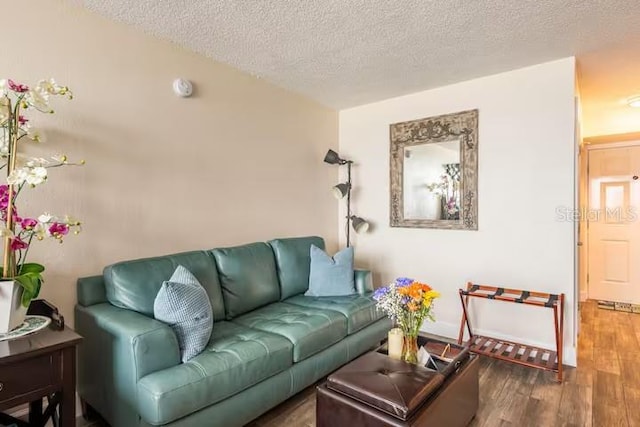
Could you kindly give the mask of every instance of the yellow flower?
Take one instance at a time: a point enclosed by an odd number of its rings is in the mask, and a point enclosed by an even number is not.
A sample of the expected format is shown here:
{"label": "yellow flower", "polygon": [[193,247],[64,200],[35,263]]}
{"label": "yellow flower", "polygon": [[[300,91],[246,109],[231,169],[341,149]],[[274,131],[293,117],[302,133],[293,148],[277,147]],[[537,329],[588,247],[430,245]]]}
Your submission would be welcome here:
{"label": "yellow flower", "polygon": [[424,298],[434,299],[440,297],[440,293],[434,290],[427,291],[424,296],[426,297]]}

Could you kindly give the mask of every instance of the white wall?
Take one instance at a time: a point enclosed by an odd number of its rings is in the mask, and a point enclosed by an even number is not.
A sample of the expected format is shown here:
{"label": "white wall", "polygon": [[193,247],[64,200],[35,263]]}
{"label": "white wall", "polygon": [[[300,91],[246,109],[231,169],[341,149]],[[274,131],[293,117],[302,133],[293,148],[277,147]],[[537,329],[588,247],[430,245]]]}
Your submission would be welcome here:
{"label": "white wall", "polygon": [[[82,234],[68,237],[63,245],[43,241],[30,252],[30,261],[46,265],[45,282],[41,295],[59,307],[69,324],[73,324],[77,277],[102,273],[103,266],[121,260],[252,242],[283,236],[322,235],[331,249],[337,247],[337,203],[329,190],[338,181],[338,171],[321,162],[328,148],[337,148],[338,113],[317,103],[165,41],[58,1],[23,0],[12,4],[13,17],[28,17],[28,29],[22,19],[8,19],[0,28],[0,37],[6,41],[0,56],[1,77],[29,84],[49,76],[74,89],[74,100],[55,99],[53,103],[54,115],[28,114],[34,126],[44,128],[49,138],[45,144],[23,146],[32,155],[66,153],[72,160],[86,159],[86,167],[52,171],[47,184],[22,194],[18,205],[22,216],[39,215],[43,210],[62,215],[70,213],[84,222]],[[196,89],[193,97],[186,99],[174,96],[171,85],[175,77],[191,78]]]}
{"label": "white wall", "polygon": [[[353,209],[355,214],[370,220],[373,225],[369,234],[354,236],[357,264],[374,270],[377,285],[385,284],[397,276],[408,276],[427,282],[443,294],[436,307],[437,323],[423,326],[428,331],[449,336],[457,336],[461,313],[457,290],[468,281],[518,288],[566,294],[567,304],[565,315],[565,363],[575,364],[574,333],[574,225],[557,219],[556,208],[575,206],[574,121],[575,59],[567,58],[560,60],[341,111],[339,126],[340,155],[356,161],[353,169],[354,191]],[[398,228],[389,228],[389,124],[465,110],[479,108],[479,231],[463,231]],[[510,337],[519,341],[554,347],[552,310],[478,299],[472,306],[476,328],[496,336]],[[345,214],[342,209],[339,216],[342,222]]]}

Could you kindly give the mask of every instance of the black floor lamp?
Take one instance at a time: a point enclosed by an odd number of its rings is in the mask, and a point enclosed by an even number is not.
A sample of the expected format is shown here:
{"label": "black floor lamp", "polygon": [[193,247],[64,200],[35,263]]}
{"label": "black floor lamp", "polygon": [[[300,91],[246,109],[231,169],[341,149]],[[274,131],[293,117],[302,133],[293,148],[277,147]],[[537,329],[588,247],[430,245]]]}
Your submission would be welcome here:
{"label": "black floor lamp", "polygon": [[341,199],[346,196],[347,200],[347,218],[346,231],[347,247],[350,247],[350,229],[349,225],[351,225],[356,233],[365,233],[369,228],[369,223],[362,218],[352,215],[351,210],[351,191],[352,187],[351,172],[352,161],[343,159],[333,150],[329,150],[324,158],[324,162],[334,165],[347,165],[347,181],[344,183],[340,183],[332,188],[333,193],[336,198]]}

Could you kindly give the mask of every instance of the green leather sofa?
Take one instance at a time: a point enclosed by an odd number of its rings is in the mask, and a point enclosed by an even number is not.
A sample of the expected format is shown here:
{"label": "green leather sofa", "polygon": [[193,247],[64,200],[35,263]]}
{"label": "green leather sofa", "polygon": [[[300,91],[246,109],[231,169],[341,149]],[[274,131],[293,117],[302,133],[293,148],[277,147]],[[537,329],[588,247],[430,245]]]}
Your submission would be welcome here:
{"label": "green leather sofa", "polygon": [[[369,349],[384,338],[391,324],[376,308],[371,296],[372,288],[370,272],[355,271],[357,295],[338,297],[307,297],[303,295],[308,287],[310,244],[324,248],[324,241],[318,237],[304,237],[251,244],[230,248],[197,251],[118,263],[105,268],[103,275],[78,279],[78,302],[75,309],[75,327],[84,338],[78,353],[78,391],[82,400],[102,415],[112,427],[155,426],[197,427],[240,426],[245,424]],[[162,282],[168,279],[178,265],[183,265],[195,275],[208,293],[214,313],[214,325],[211,339],[203,352],[186,363],[181,363],[177,339],[171,328],[153,318],[153,302]]]}

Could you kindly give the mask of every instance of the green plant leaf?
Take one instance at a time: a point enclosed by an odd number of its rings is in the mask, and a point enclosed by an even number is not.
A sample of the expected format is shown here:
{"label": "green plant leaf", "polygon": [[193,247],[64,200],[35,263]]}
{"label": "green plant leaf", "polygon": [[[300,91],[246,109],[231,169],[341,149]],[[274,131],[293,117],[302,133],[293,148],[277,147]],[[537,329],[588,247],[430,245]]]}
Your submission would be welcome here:
{"label": "green plant leaf", "polygon": [[39,274],[45,271],[45,267],[37,263],[26,263],[22,265],[20,269],[19,274],[20,275],[27,273],[37,273]]}
{"label": "green plant leaf", "polygon": [[24,307],[28,307],[32,299],[36,298],[39,294],[43,280],[40,272],[35,272],[30,272],[24,273],[14,278],[19,282],[23,288],[23,292],[21,302]]}

